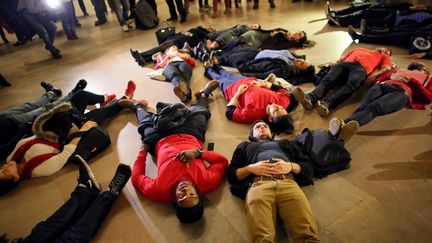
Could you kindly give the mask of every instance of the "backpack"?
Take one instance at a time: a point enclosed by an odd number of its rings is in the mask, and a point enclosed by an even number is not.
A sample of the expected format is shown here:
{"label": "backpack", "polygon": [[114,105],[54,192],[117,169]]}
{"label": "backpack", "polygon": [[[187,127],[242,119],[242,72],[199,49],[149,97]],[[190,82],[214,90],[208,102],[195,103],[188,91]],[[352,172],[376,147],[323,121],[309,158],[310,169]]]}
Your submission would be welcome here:
{"label": "backpack", "polygon": [[104,128],[100,126],[96,126],[87,131],[83,132],[77,132],[72,134],[68,137],[68,141],[70,141],[74,138],[81,137],[81,139],[74,153],[69,157],[72,158],[76,155],[80,155],[85,161],[87,161],[94,157],[102,151],[111,144],[110,135],[109,137],[108,131]]}
{"label": "backpack", "polygon": [[322,129],[312,131],[307,128],[301,134],[295,137],[293,141],[301,147],[304,154],[310,157],[313,163],[314,173],[314,177],[321,178],[336,172],[347,169],[350,167],[351,156],[342,143],[336,139],[328,132]]}
{"label": "backpack", "polygon": [[180,126],[185,122],[188,116],[189,110],[187,106],[182,103],[175,103],[177,104],[172,104],[168,105],[162,109],[159,113],[154,114],[153,117],[154,126],[157,130],[162,131],[166,131],[171,130]]}
{"label": "backpack", "polygon": [[156,13],[146,0],[140,0],[136,5],[136,9],[133,9],[135,23],[137,29],[141,29],[144,30],[153,28],[159,24],[159,20]]}

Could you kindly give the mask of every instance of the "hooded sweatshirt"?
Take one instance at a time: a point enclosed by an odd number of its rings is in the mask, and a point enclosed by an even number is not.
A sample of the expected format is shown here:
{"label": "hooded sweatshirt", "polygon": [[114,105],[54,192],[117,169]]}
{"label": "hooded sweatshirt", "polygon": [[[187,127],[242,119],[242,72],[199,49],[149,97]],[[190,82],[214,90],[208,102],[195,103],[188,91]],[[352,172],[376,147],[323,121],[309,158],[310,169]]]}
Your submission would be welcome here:
{"label": "hooded sweatshirt", "polygon": [[77,146],[73,144],[68,144],[62,147],[61,146],[58,141],[58,136],[54,133],[50,131],[44,131],[42,128],[45,122],[47,122],[55,113],[67,111],[73,107],[68,103],[62,103],[38,117],[33,124],[33,128],[34,136],[20,140],[13,151],[7,159],[7,161],[20,160],[15,163],[25,163],[22,177],[25,178],[42,177],[52,175],[61,169],[65,165],[69,158],[74,152]]}

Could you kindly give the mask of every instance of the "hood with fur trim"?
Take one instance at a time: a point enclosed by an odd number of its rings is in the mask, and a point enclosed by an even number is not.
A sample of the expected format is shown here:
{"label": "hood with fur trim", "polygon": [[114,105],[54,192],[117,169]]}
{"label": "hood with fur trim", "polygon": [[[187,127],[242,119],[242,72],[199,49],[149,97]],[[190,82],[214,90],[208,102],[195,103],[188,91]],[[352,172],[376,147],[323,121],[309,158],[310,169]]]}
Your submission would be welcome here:
{"label": "hood with fur trim", "polygon": [[48,111],[42,114],[34,121],[32,130],[36,137],[41,138],[47,140],[51,142],[58,142],[58,135],[51,131],[47,131],[43,130],[43,125],[55,114],[59,112],[66,112],[73,108],[72,107],[70,103],[61,103]]}

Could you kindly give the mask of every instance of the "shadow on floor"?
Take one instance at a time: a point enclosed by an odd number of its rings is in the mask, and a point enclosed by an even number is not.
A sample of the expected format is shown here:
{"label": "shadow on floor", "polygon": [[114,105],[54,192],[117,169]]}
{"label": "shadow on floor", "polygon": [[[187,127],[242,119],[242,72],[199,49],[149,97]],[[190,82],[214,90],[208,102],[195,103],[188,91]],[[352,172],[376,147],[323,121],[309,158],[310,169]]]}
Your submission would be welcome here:
{"label": "shadow on floor", "polygon": [[395,162],[376,164],[374,168],[382,170],[378,172],[367,177],[368,180],[380,181],[393,180],[402,180],[425,179],[432,179],[432,160],[425,162]]}

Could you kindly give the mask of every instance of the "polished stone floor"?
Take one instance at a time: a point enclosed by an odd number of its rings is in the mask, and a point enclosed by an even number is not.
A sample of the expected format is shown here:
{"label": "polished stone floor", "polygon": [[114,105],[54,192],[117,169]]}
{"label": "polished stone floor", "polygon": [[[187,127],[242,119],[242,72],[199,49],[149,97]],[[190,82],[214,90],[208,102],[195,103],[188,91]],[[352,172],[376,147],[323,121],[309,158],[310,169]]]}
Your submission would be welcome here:
{"label": "polished stone floor", "polygon": [[[430,242],[432,238],[432,181],[432,126],[431,107],[424,110],[404,110],[384,117],[380,117],[360,129],[358,133],[346,146],[353,155],[350,169],[316,181],[315,185],[302,188],[310,201],[318,223],[320,236],[323,242]],[[55,43],[62,52],[63,60],[52,60],[39,39],[19,48],[11,45],[0,45],[0,71],[14,86],[0,89],[0,110],[6,110],[11,107],[37,98],[44,92],[38,84],[42,81],[48,81],[65,92],[72,88],[80,78],[88,80],[87,90],[102,94],[107,93],[123,94],[128,80],[134,80],[137,85],[136,98],[145,98],[153,108],[157,101],[178,102],[178,98],[173,94],[171,84],[149,79],[146,74],[151,71],[151,67],[142,68],[135,64],[129,53],[129,48],[145,50],[156,45],[155,30],[122,32],[113,13],[109,13],[109,23],[99,27],[92,26],[95,19],[90,2],[86,0],[87,7],[91,13],[90,17],[82,17],[79,8],[77,12],[83,27],[77,31],[80,40],[68,41],[60,31]],[[129,182],[94,238],[95,242],[251,242],[243,202],[230,194],[228,183],[223,182],[220,188],[204,197],[206,210],[203,219],[191,225],[182,225],[177,221],[171,205],[151,201],[138,194]],[[347,51],[357,47],[374,47],[374,45],[353,43],[344,28],[332,27],[326,24],[322,1],[292,3],[287,0],[276,0],[277,9],[270,9],[266,0],[262,2],[259,10],[252,10],[252,2],[242,1],[240,9],[232,9],[224,14],[224,7],[220,5],[218,19],[199,13],[196,0],[190,6],[191,13],[186,24],[175,24],[177,31],[200,25],[224,28],[240,23],[259,23],[265,28],[282,27],[292,31],[305,30],[310,38],[316,42],[315,47],[298,51],[314,64],[323,64],[334,60]],[[7,233],[10,238],[26,236],[37,222],[45,219],[67,200],[76,183],[77,171],[75,165],[66,165],[64,169],[50,177],[24,181],[10,193],[0,199],[0,234]],[[133,113],[125,111],[107,124],[112,138],[112,145],[89,163],[104,189],[108,185],[119,161],[133,166],[140,144],[136,119]],[[210,106],[212,113],[206,137],[208,142],[215,142],[215,150],[229,158],[238,143],[247,139],[248,126],[228,121],[224,115],[226,102],[218,89],[212,99]],[[305,111],[300,107],[293,113],[298,134],[304,127],[313,128],[326,128],[329,120],[332,116],[344,117],[350,115],[358,106],[365,91],[365,87],[326,119],[321,118],[316,111]],[[394,61],[400,67],[406,67],[411,61],[407,56],[407,50],[392,47]],[[191,87],[196,90],[205,84],[202,64],[194,68]],[[159,18],[164,19],[169,17],[165,1],[158,0]],[[151,177],[157,174],[155,166],[148,157],[147,171]],[[278,242],[287,242],[288,237],[281,226],[278,230]],[[347,1],[336,1],[334,7],[341,8],[347,5]],[[302,85],[307,91],[313,88],[310,84]],[[432,67],[432,61],[425,62]]]}

